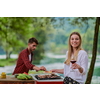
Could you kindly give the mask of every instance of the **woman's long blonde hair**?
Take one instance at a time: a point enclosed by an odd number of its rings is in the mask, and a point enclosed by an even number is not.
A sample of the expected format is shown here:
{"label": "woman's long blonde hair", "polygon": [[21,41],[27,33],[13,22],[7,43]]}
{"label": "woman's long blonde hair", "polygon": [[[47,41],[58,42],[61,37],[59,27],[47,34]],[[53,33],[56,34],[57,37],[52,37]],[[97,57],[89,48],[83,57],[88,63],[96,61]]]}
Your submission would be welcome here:
{"label": "woman's long blonde hair", "polygon": [[80,43],[78,47],[77,46],[77,50],[74,54],[75,57],[77,58],[78,53],[81,49],[82,51],[82,45],[81,47],[82,41],[82,39],[80,33],[76,32],[72,32],[70,35],[68,42],[68,53],[66,61],[64,63],[68,65],[70,64],[71,57],[73,52],[73,49],[70,43],[71,36],[74,35],[78,35],[80,40]]}

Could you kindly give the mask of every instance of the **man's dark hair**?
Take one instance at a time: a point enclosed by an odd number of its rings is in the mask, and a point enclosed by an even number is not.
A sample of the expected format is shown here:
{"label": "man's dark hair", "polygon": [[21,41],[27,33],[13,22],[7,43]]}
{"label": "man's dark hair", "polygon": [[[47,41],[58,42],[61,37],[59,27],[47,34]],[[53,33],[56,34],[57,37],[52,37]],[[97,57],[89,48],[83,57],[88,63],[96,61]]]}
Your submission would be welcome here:
{"label": "man's dark hair", "polygon": [[31,43],[36,42],[34,43],[39,44],[37,39],[36,39],[33,37],[29,39],[28,42],[29,43]]}

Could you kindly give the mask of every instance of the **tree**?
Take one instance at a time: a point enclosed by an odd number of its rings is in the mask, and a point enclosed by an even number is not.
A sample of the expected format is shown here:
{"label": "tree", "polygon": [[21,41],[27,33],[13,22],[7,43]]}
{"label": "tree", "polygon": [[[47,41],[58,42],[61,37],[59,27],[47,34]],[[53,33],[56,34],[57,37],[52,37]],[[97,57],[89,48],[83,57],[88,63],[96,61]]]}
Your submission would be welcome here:
{"label": "tree", "polygon": [[88,74],[86,82],[86,84],[90,84],[91,82],[92,77],[94,69],[95,62],[97,53],[97,49],[98,39],[99,30],[100,22],[100,17],[98,17],[97,16],[95,25],[94,36],[93,47],[92,54],[92,58],[89,71]]}
{"label": "tree", "polygon": [[2,46],[6,53],[6,59],[9,59],[10,58],[10,54],[14,51],[16,51],[21,47],[25,47],[26,39],[26,37],[28,37],[32,31],[32,29],[30,29],[30,22],[32,22],[32,18],[29,18],[25,17],[27,18],[22,17],[24,18],[18,17],[19,18],[15,17],[2,17],[0,18],[1,20],[1,31],[4,36],[5,37],[0,37],[3,39],[2,44]]}
{"label": "tree", "polygon": [[[45,38],[47,33],[44,31],[46,31],[49,29],[46,27],[50,27],[51,23],[51,18],[49,17],[0,17],[0,38],[2,41],[1,40],[0,44],[5,51],[6,53],[6,59],[9,59],[11,54],[13,53],[17,53],[19,52],[27,46],[27,42],[30,37],[35,37],[39,40],[40,44],[39,43],[39,48],[37,49],[39,54],[37,54],[38,56],[38,60],[39,60],[43,57],[40,55],[43,55],[44,51],[44,46],[43,46],[46,41],[47,38]],[[37,59],[37,57],[34,58]]]}

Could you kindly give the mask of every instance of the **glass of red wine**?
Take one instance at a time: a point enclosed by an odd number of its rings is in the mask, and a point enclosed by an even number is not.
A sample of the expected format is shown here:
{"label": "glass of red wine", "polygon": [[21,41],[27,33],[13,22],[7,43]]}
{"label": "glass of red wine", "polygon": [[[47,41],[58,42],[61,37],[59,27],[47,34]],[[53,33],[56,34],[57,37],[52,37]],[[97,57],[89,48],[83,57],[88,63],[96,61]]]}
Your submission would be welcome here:
{"label": "glass of red wine", "polygon": [[[71,62],[70,60],[71,64],[74,64],[76,62],[76,58],[77,57],[73,56],[71,58]],[[71,72],[74,72],[74,70],[71,66]]]}

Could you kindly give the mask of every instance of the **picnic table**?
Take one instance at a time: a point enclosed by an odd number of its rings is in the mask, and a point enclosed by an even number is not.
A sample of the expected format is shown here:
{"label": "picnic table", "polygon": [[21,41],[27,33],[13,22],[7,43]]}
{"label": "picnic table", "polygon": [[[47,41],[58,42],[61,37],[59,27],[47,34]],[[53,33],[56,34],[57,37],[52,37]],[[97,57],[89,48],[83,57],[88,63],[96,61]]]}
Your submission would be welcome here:
{"label": "picnic table", "polygon": [[7,75],[5,79],[0,78],[0,84],[35,84],[35,80],[20,80],[16,78],[12,75]]}

